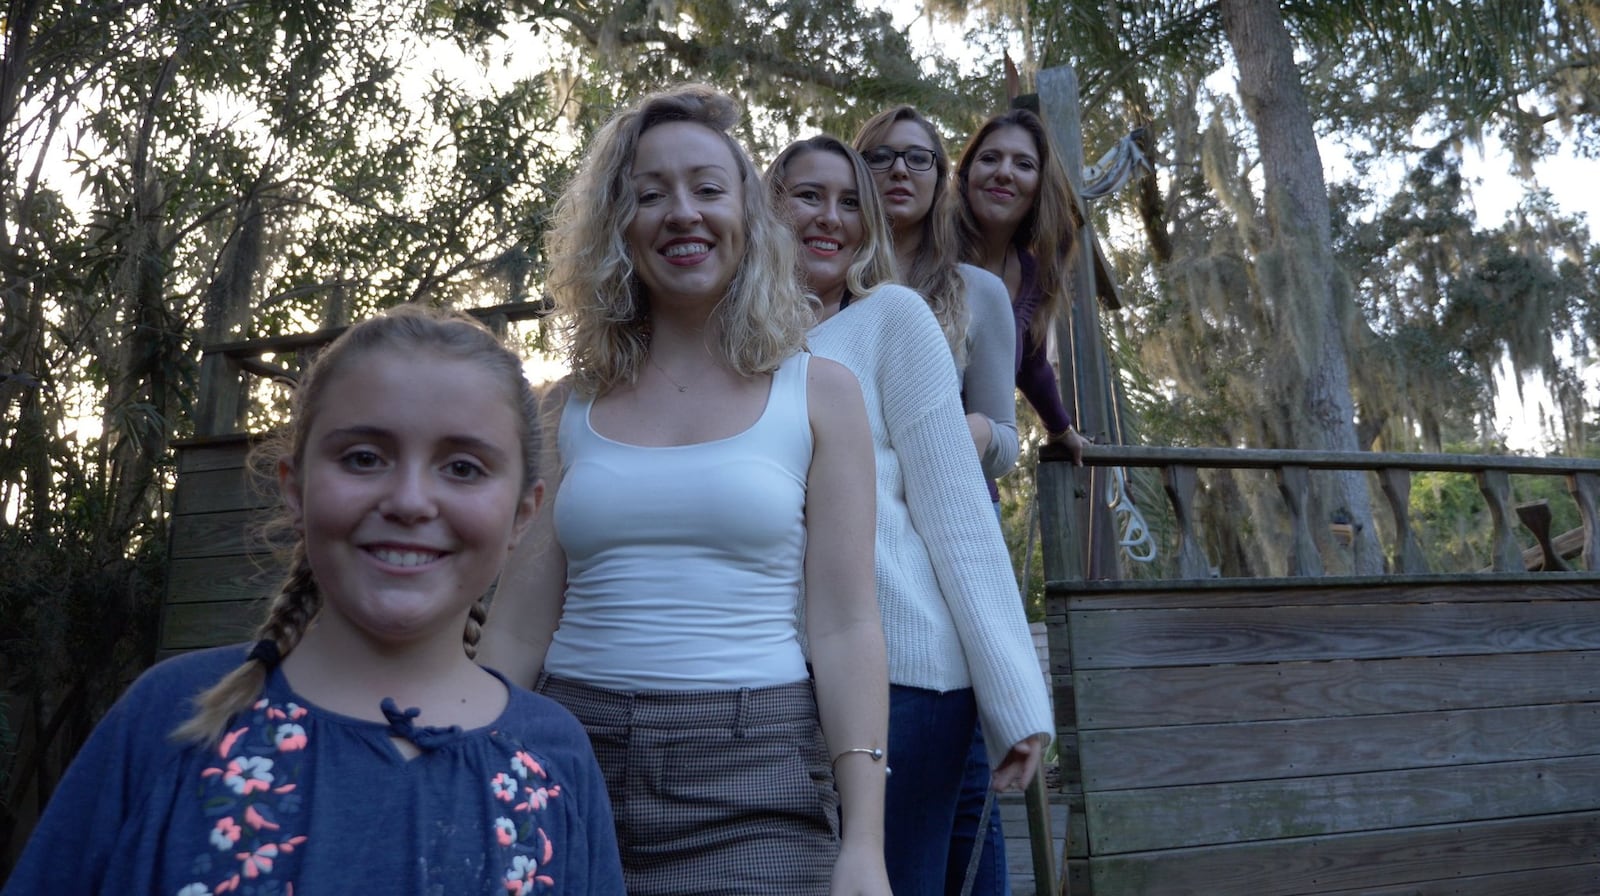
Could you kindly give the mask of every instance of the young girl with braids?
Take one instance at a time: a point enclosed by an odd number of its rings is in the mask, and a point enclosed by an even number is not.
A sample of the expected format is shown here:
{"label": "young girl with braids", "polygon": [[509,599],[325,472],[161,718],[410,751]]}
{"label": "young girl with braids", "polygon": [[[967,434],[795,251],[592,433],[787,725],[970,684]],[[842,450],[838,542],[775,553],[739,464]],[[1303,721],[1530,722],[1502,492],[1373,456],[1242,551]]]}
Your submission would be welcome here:
{"label": "young girl with braids", "polygon": [[467,318],[406,308],[354,326],[327,347],[299,384],[291,430],[271,452],[293,542],[291,570],[253,645],[198,651],[163,662],[140,677],[95,730],[57,789],[4,893],[292,894],[343,893],[623,893],[620,866],[604,783],[583,730],[564,709],[479,667],[473,659],[484,596],[539,505],[536,406],[518,359],[485,328]]}

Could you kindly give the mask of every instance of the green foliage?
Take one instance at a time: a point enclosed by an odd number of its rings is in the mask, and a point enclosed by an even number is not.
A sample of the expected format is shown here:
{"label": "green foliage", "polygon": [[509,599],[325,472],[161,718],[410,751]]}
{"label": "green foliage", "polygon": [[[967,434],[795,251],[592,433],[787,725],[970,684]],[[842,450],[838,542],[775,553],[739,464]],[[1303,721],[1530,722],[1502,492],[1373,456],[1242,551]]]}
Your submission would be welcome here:
{"label": "green foliage", "polygon": [[[1413,477],[1410,506],[1412,524],[1430,569],[1440,572],[1472,572],[1490,568],[1494,557],[1492,521],[1486,500],[1473,475],[1430,470]],[[1553,538],[1581,527],[1581,516],[1576,503],[1570,495],[1563,477],[1549,476],[1512,476],[1511,481],[1513,493],[1511,504],[1542,502],[1548,503],[1552,521],[1550,530]],[[1514,520],[1514,534],[1520,548],[1526,550],[1537,545],[1531,533]]]}

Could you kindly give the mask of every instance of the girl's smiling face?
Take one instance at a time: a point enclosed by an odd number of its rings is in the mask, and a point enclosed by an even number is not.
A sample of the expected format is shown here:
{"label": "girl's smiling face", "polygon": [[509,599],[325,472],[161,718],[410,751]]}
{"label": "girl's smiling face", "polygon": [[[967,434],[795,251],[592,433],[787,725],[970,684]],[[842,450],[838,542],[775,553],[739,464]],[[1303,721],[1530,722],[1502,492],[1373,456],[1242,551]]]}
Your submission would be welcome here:
{"label": "girl's smiling face", "polygon": [[299,460],[279,467],[281,490],[300,531],[323,604],[317,624],[341,635],[384,645],[412,644],[434,637],[460,642],[468,608],[489,588],[537,507],[542,486],[525,487],[518,410],[501,377],[477,363],[429,354],[375,350],[343,366],[321,391]]}

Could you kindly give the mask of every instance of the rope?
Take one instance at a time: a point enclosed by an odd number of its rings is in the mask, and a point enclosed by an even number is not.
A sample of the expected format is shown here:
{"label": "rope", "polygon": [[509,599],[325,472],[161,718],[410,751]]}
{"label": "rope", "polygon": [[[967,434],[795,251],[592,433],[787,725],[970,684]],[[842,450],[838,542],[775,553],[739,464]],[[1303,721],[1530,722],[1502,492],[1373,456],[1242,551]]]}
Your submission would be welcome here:
{"label": "rope", "polygon": [[1131,561],[1146,563],[1152,562],[1157,557],[1157,547],[1146,522],[1127,490],[1125,468],[1112,466],[1105,490],[1105,501],[1114,519],[1118,520],[1121,531],[1118,542],[1119,546]]}
{"label": "rope", "polygon": [[1135,131],[1118,140],[1095,164],[1085,167],[1083,174],[1083,186],[1080,192],[1085,200],[1094,200],[1120,189],[1141,168],[1148,171],[1154,170],[1138,145],[1139,132]]}
{"label": "rope", "polygon": [[987,839],[987,826],[995,800],[995,792],[992,787],[987,792],[974,837],[973,849],[966,870],[960,896],[970,896],[974,885],[984,846]]}

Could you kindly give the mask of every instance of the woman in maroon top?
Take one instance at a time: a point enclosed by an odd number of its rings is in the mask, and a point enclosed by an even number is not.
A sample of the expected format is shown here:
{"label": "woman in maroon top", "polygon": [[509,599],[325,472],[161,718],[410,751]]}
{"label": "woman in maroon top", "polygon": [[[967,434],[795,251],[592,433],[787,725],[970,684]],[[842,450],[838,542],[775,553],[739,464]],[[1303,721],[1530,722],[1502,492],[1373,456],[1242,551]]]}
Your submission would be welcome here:
{"label": "woman in maroon top", "polygon": [[1076,462],[1088,440],[1075,430],[1073,418],[1062,402],[1056,374],[1047,357],[1048,335],[1064,293],[1068,257],[1076,247],[1076,234],[1081,223],[1076,198],[1041,119],[1027,109],[1013,109],[990,118],[970,140],[958,163],[956,185],[960,200],[960,228],[967,260],[998,275],[1010,293],[1017,330],[1017,385],[1041,419],[1051,443],[1066,444]]}

